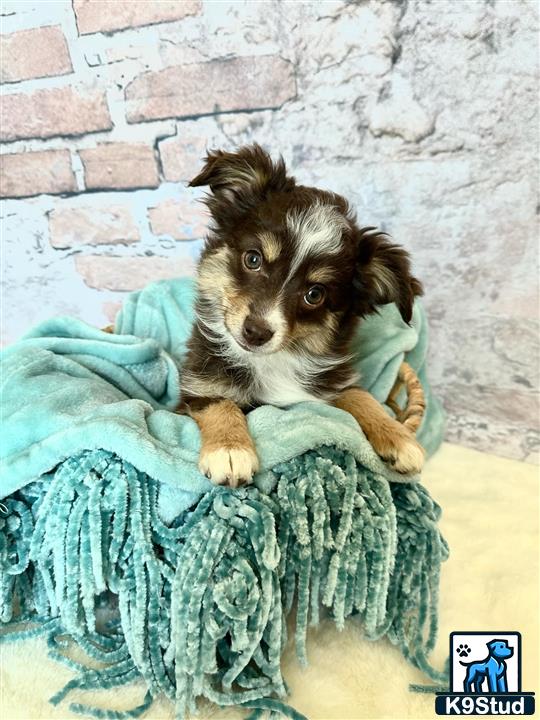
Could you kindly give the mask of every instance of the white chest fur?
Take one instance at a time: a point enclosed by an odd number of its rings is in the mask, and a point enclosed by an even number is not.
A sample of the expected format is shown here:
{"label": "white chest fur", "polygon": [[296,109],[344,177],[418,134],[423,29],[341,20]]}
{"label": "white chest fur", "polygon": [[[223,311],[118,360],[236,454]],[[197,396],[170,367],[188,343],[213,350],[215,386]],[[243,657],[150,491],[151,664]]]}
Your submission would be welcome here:
{"label": "white chest fur", "polygon": [[307,362],[298,357],[284,351],[266,355],[252,355],[249,359],[249,365],[253,375],[255,396],[259,403],[280,406],[285,406],[304,401],[313,401],[321,399],[310,391],[308,385],[309,378],[312,371]]}

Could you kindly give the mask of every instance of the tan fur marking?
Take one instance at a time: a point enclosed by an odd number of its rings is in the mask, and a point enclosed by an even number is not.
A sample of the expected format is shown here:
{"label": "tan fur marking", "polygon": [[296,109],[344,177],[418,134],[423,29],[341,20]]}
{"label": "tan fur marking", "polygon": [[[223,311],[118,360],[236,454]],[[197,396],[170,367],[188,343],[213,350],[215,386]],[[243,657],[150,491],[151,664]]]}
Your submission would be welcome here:
{"label": "tan fur marking", "polygon": [[301,341],[302,346],[317,355],[325,355],[329,353],[331,349],[331,345],[333,337],[330,329],[319,326],[315,332],[312,325],[297,323],[291,334],[292,343]]}
{"label": "tan fur marking", "polygon": [[418,473],[422,468],[425,454],[423,449],[409,431],[401,424],[387,415],[381,404],[369,393],[359,388],[351,388],[342,392],[334,402],[335,406],[348,412],[356,419],[377,454],[397,471],[401,473]]}
{"label": "tan fur marking", "polygon": [[309,274],[309,277],[307,281],[308,284],[323,283],[330,282],[334,279],[335,275],[334,271],[328,267],[321,267],[312,270]]}
{"label": "tan fur marking", "polygon": [[223,297],[224,307],[224,318],[226,327],[236,335],[240,335],[242,328],[244,322],[249,313],[249,298],[245,296],[237,290],[227,289],[224,293]]}
{"label": "tan fur marking", "polygon": [[390,269],[378,258],[374,258],[371,262],[371,266],[370,269],[373,274],[376,289],[379,294],[383,297],[391,296],[397,292],[396,278]]}
{"label": "tan fur marking", "polygon": [[242,167],[236,165],[230,167],[226,167],[223,172],[223,178],[232,186],[248,186],[255,185],[264,186],[268,179],[267,175],[262,168],[252,166],[249,162],[245,161]]}
{"label": "tan fur marking", "polygon": [[259,233],[259,238],[261,242],[263,253],[267,262],[272,263],[278,258],[281,252],[281,245],[278,239],[270,232]]}
{"label": "tan fur marking", "polygon": [[230,400],[220,400],[209,405],[202,410],[194,411],[190,413],[200,429],[202,442],[201,447],[199,465],[201,472],[208,475],[215,484],[228,484],[233,487],[246,482],[250,482],[252,476],[258,469],[258,461],[254,445],[248,430],[245,416],[238,406]]}
{"label": "tan fur marking", "polygon": [[228,261],[230,253],[230,249],[226,247],[222,247],[207,256],[200,264],[198,274],[198,284],[201,292],[210,296],[215,296],[218,289],[230,287],[230,274],[228,271]]}
{"label": "tan fur marking", "polygon": [[262,187],[268,182],[269,178],[267,174],[260,168],[259,169],[258,167],[254,169],[254,176],[257,183]]}
{"label": "tan fur marking", "polygon": [[236,384],[231,380],[226,380],[213,377],[206,377],[184,371],[182,378],[182,391],[187,395],[200,398],[209,397],[218,397],[231,400],[239,405],[248,405],[250,400],[249,392],[244,388]]}
{"label": "tan fur marking", "polygon": [[253,448],[253,444],[248,432],[245,416],[238,406],[230,400],[220,400],[209,405],[202,410],[194,411],[192,415],[201,430],[203,447],[207,449],[214,449],[225,446],[229,448],[244,447]]}
{"label": "tan fur marking", "polygon": [[331,351],[334,338],[334,334],[337,324],[337,319],[329,313],[315,329],[312,323],[307,323],[297,322],[290,335],[293,342],[297,341],[301,341],[303,346],[308,350],[318,355],[328,355]]}

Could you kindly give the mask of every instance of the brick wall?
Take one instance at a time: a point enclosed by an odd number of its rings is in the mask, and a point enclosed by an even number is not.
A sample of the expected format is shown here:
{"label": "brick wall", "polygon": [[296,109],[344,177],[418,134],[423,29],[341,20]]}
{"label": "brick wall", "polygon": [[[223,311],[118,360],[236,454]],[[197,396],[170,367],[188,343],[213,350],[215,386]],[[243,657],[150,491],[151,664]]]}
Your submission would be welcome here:
{"label": "brick wall", "polygon": [[111,321],[125,293],[154,279],[193,273],[207,221],[197,192],[186,187],[207,147],[230,147],[255,140],[285,157],[299,179],[344,193],[357,206],[362,222],[383,226],[412,251],[417,273],[425,281],[431,328],[431,377],[449,412],[449,439],[499,453],[531,460],[538,445],[538,347],[536,262],[537,4],[527,0],[454,0],[394,2],[225,2],[194,0],[149,2],[80,0],[54,2],[31,0],[2,4],[2,170],[3,344],[15,340],[31,325],[52,314],[73,314],[99,326]]}

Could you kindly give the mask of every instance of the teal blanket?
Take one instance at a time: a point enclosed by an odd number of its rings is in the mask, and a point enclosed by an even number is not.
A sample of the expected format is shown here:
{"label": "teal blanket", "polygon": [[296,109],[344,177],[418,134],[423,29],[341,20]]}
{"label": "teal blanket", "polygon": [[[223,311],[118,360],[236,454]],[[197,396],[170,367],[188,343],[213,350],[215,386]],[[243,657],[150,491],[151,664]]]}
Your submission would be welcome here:
{"label": "teal blanket", "polygon": [[[193,283],[188,280],[158,282],[129,297],[117,320],[113,336],[73,318],[57,318],[42,323],[2,354],[2,482],[0,498],[9,495],[81,450],[101,448],[117,454],[167,487],[167,507],[173,516],[190,507],[211,485],[198,471],[197,465],[200,437],[194,420],[170,413],[178,405],[180,390],[180,365],[193,320]],[[321,403],[301,403],[284,410],[266,405],[250,413],[247,420],[262,464],[257,484],[265,488],[273,467],[320,446],[336,446],[353,454],[361,464],[391,480],[403,481],[380,461],[350,415]],[[441,441],[443,417],[438,401],[431,397],[425,371],[427,344],[426,318],[421,305],[416,303],[410,328],[404,323],[394,305],[388,305],[361,325],[354,347],[364,386],[382,403],[387,397],[404,357],[418,373],[427,394],[427,413],[417,437],[430,454]]]}
{"label": "teal blanket", "polygon": [[[341,628],[346,617],[358,615],[371,639],[387,634],[409,660],[438,679],[426,660],[436,634],[438,572],[448,552],[436,526],[440,511],[416,478],[396,475],[377,457],[351,415],[321,403],[303,403],[284,409],[266,406],[249,413],[248,422],[262,465],[252,487],[236,491],[214,487],[197,469],[200,436],[193,419],[172,413],[178,403],[182,360],[193,319],[194,286],[190,280],[158,282],[127,298],[112,336],[70,317],[43,322],[2,354],[2,412],[0,538],[0,617],[7,625],[22,621],[37,623],[29,632],[48,632],[52,656],[69,664],[79,675],[53,699],[57,703],[73,688],[112,687],[143,677],[149,690],[144,703],[125,717],[140,714],[160,691],[175,700],[178,717],[184,717],[201,694],[220,704],[242,703],[259,714],[265,709],[295,713],[274,697],[286,694],[279,658],[286,637],[285,620],[296,598],[296,636],[299,659],[304,660],[306,625],[318,621],[320,605],[327,607]],[[426,379],[427,328],[423,308],[417,301],[410,327],[403,323],[395,306],[387,305],[361,325],[354,344],[363,385],[384,402],[404,358],[417,371],[426,392],[427,410],[417,438],[431,454],[442,440],[443,415]],[[101,670],[88,670],[63,656],[55,638],[67,632],[94,659],[105,663]],[[108,628],[98,627],[99,606],[115,607]],[[72,708],[107,718],[121,715],[76,704]]]}

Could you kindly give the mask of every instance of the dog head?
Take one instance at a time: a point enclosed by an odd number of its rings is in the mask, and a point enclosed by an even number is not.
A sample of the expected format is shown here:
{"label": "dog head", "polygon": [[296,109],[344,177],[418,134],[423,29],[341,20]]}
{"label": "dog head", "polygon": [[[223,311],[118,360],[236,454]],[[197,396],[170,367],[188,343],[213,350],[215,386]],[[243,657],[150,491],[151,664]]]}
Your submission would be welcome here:
{"label": "dog head", "polygon": [[509,647],[507,641],[505,640],[494,639],[488,643],[488,647],[492,656],[498,659],[505,659],[513,656],[513,648]]}
{"label": "dog head", "polygon": [[405,322],[411,320],[414,297],[422,292],[420,283],[412,276],[408,254],[375,228],[359,228],[346,200],[337,194],[299,185],[287,174],[283,159],[274,162],[261,147],[253,145],[232,153],[217,151],[209,153],[201,173],[190,182],[191,186],[209,186],[211,192],[206,199],[212,218],[212,226],[199,266],[199,316],[203,331],[225,341],[238,353],[271,353],[285,349],[317,356],[335,355],[346,351],[358,318],[374,312],[379,305],[395,302]]}

